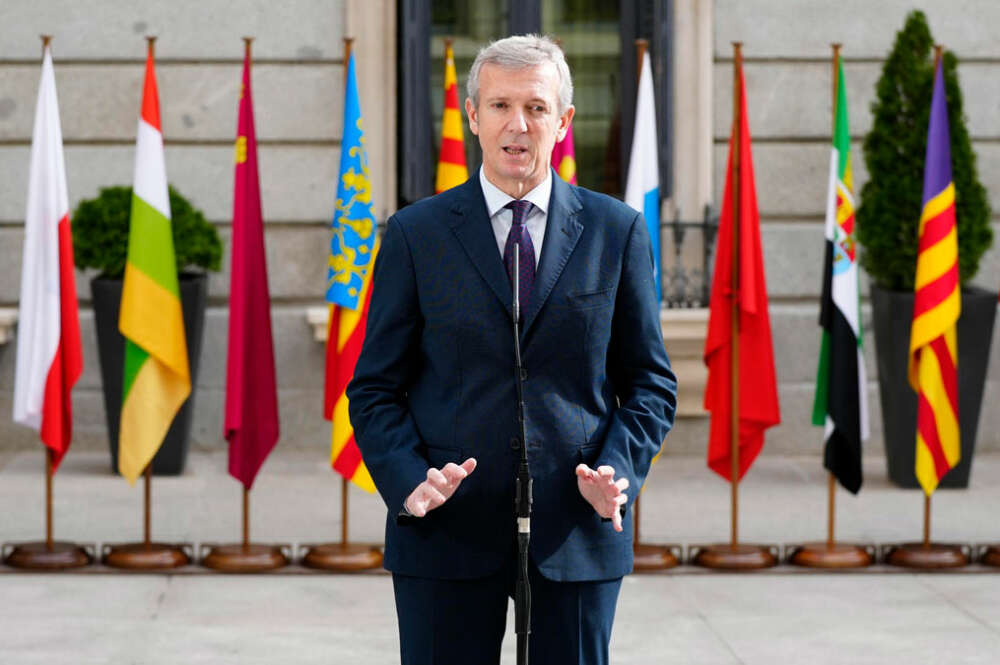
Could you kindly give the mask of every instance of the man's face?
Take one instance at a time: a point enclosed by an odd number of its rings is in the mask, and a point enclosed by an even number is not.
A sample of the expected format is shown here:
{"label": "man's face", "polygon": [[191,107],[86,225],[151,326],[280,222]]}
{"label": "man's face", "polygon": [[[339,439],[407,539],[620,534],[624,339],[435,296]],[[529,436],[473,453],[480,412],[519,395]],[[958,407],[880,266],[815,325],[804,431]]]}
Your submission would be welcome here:
{"label": "man's face", "polygon": [[467,98],[465,104],[472,133],[478,136],[483,154],[483,169],[487,178],[508,195],[520,198],[544,180],[549,168],[553,147],[565,134],[574,112],[572,105],[560,115],[558,99],[559,77],[555,64],[544,64],[512,70],[491,63],[483,65],[480,71],[478,108]]}

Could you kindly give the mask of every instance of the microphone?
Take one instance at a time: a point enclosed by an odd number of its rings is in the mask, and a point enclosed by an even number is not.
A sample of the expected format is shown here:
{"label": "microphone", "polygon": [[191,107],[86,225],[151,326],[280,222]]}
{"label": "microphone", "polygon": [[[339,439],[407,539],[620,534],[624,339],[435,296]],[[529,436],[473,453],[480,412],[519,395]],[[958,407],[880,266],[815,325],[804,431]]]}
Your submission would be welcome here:
{"label": "microphone", "polygon": [[521,454],[516,480],[515,510],[517,522],[519,566],[515,592],[515,630],[517,638],[517,665],[528,665],[528,647],[530,631],[530,615],[531,597],[528,576],[528,553],[530,538],[530,521],[532,501],[532,481],[528,464],[522,378],[522,365],[519,335],[520,326],[519,277],[519,265],[520,243],[515,239],[513,258],[513,286],[512,303],[515,361],[515,380],[517,399],[517,414],[521,441],[520,450]]}

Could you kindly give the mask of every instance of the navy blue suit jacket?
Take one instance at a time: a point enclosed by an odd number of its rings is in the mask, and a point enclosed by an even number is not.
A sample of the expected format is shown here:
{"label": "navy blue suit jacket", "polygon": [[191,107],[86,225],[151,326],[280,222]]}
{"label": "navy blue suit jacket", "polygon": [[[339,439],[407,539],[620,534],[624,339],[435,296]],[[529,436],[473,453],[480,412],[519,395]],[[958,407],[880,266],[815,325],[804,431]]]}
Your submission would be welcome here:
{"label": "navy blue suit jacket", "polygon": [[[510,284],[495,240],[477,173],[461,186],[406,207],[390,218],[375,265],[371,303],[363,349],[347,393],[356,442],[388,508],[384,567],[400,574],[443,579],[479,578],[497,571],[512,554],[515,540],[514,483],[519,453]],[[566,184],[555,173],[542,251],[530,300],[522,305],[521,335],[527,444],[534,489],[530,556],[545,577],[565,581],[611,579],[632,571],[631,510],[626,515],[624,533],[615,532],[580,495],[574,470],[581,461],[595,468],[605,463],[630,482],[628,496],[635,497],[674,419],[676,384],[662,340],[648,231],[641,215],[613,198]],[[422,518],[397,519],[406,497],[426,478],[427,468],[462,462],[471,455],[479,464],[448,501]]]}

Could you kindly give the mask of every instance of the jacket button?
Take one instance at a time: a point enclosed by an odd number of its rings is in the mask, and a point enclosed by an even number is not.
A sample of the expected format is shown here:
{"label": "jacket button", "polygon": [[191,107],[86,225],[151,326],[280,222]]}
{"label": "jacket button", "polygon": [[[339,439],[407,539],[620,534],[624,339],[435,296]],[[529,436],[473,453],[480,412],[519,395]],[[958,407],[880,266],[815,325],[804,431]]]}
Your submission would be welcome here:
{"label": "jacket button", "polygon": [[513,436],[510,440],[510,445],[511,449],[515,450],[519,450],[520,448],[520,442],[518,438]]}
{"label": "jacket button", "polygon": [[520,377],[522,381],[523,381],[527,380],[528,376],[527,370],[525,368],[521,368]]}

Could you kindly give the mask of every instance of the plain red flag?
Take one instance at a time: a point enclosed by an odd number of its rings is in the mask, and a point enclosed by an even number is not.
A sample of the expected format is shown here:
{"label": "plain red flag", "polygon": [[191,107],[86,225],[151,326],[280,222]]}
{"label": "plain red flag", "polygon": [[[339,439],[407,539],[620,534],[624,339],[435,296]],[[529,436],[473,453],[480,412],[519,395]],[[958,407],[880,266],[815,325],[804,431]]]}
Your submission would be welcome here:
{"label": "plain red flag", "polygon": [[225,435],[229,443],[229,472],[249,489],[264,461],[279,438],[279,418],[260,194],[250,80],[250,55],[248,50],[244,63],[235,156],[235,185],[234,190],[231,286],[230,295],[225,422]]}
{"label": "plain red flag", "polygon": [[743,476],[762,449],[765,429],[780,423],[780,418],[759,227],[744,79],[740,68],[739,152],[739,266],[738,293],[734,295],[732,287],[732,256],[734,221],[732,172],[734,143],[731,136],[713,277],[708,330],[704,358],[709,371],[703,406],[712,413],[707,465],[727,480],[731,479],[731,377],[732,297],[738,297],[739,389],[739,478]]}

